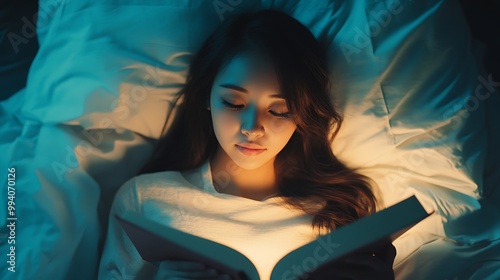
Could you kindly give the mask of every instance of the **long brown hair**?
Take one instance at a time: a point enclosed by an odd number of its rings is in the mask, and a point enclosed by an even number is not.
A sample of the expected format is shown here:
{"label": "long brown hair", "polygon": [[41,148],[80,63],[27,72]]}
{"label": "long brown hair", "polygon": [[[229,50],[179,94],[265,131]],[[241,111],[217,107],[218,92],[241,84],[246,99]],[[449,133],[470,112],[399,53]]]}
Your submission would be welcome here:
{"label": "long brown hair", "polygon": [[185,86],[176,102],[183,102],[179,106],[179,110],[165,138],[160,140],[155,156],[141,173],[157,172],[167,170],[189,170],[200,166],[214,154],[218,143],[214,133],[210,111],[206,109],[210,95],[210,89],[217,73],[238,53],[256,47],[267,55],[275,67],[278,79],[289,109],[298,127],[287,144],[277,156],[275,162],[275,172],[280,194],[284,197],[287,205],[301,209],[314,216],[312,226],[321,229],[333,230],[376,211],[376,199],[368,178],[348,168],[336,158],[331,149],[331,144],[341,125],[342,117],[334,108],[329,96],[330,86],[330,78],[327,66],[326,51],[307,28],[293,18],[282,12],[271,10],[263,10],[255,12],[241,14],[223,22],[207,40],[192,61]]}

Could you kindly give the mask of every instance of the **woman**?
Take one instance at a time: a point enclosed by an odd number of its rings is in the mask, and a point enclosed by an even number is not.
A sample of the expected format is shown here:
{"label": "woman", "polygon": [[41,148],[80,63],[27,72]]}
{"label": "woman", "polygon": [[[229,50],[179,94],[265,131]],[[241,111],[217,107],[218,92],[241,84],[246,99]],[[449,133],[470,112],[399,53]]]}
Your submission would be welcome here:
{"label": "woman", "polygon": [[[225,244],[242,252],[255,263],[263,280],[268,278],[275,263],[288,252],[315,239],[324,232],[329,232],[376,211],[377,203],[368,179],[343,165],[331,152],[331,143],[341,124],[341,116],[335,111],[329,98],[329,79],[325,51],[306,27],[288,15],[277,11],[266,10],[241,15],[226,21],[210,36],[192,61],[185,87],[181,95],[183,102],[166,138],[156,153],[157,157],[143,170],[145,174],[128,181],[116,195],[111,213],[109,230],[99,274],[101,279],[136,277],[160,279],[226,279],[218,272],[199,263],[165,260],[157,268],[143,261],[112,215],[126,209],[139,212],[146,217],[190,233]],[[389,243],[384,252],[371,252],[349,257],[316,270],[307,275],[308,279],[393,279],[392,264],[395,254],[394,247]]]}

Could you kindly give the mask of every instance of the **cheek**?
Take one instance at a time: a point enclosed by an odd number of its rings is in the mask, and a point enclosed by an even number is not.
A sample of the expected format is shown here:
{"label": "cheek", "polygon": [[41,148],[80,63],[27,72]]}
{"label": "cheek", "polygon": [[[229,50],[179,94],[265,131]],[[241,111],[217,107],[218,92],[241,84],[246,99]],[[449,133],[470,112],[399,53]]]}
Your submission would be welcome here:
{"label": "cheek", "polygon": [[292,134],[296,127],[296,125],[292,122],[287,120],[279,119],[274,117],[269,119],[267,127],[269,132],[275,135],[283,135]]}
{"label": "cheek", "polygon": [[279,120],[270,123],[269,130],[272,134],[272,138],[275,139],[275,144],[277,149],[282,149],[288,142],[295,131],[297,126],[293,123],[288,121]]}
{"label": "cheek", "polygon": [[[215,133],[218,138],[227,135],[234,135],[235,132],[239,131],[240,123],[238,119],[230,112],[220,112],[214,111],[216,112],[212,112],[212,121]],[[224,139],[219,139],[220,142]]]}

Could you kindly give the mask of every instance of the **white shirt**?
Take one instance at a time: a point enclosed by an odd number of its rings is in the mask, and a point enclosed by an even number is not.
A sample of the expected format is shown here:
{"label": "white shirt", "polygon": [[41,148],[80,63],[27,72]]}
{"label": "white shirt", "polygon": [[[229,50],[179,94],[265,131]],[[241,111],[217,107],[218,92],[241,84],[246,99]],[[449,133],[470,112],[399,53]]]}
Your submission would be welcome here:
{"label": "white shirt", "polygon": [[209,159],[202,166],[189,171],[169,171],[140,175],[126,182],[117,193],[111,210],[107,238],[99,270],[99,279],[135,279],[141,269],[150,270],[154,267],[142,259],[113,215],[125,209],[137,212],[147,218],[185,232],[211,240],[230,247],[242,253],[252,261],[258,270],[261,279],[269,279],[273,267],[282,257],[293,250],[318,238],[318,231],[311,228],[312,216],[300,210],[278,204],[282,197],[273,197],[260,201],[218,192],[214,188]]}

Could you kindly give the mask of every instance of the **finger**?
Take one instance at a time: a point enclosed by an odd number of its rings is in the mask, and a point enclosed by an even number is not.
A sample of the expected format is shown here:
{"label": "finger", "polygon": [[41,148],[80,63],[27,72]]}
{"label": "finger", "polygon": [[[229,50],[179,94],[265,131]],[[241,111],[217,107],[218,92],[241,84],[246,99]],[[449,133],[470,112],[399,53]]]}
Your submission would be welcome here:
{"label": "finger", "polygon": [[202,263],[189,261],[179,261],[165,260],[160,263],[159,268],[161,270],[166,270],[187,271],[197,271],[206,270],[207,266]]}

